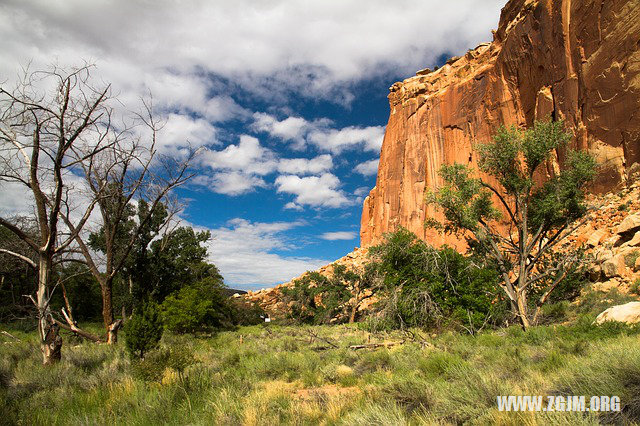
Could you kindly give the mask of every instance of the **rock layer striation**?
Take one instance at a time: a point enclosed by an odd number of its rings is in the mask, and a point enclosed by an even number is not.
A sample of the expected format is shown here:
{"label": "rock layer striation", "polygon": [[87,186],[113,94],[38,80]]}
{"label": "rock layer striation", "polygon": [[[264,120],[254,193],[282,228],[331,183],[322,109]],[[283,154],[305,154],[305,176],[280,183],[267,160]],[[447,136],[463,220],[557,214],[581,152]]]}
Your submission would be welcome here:
{"label": "rock layer striation", "polygon": [[[441,236],[423,227],[426,217],[439,217],[433,208],[425,204],[425,192],[439,185],[438,171],[441,165],[457,162],[476,166],[471,144],[489,141],[499,125],[531,126],[535,119],[563,119],[573,136],[570,148],[587,150],[595,155],[600,166],[599,177],[591,190],[604,192],[625,184],[634,163],[640,163],[640,0],[510,0],[502,10],[499,25],[492,42],[479,45],[461,57],[452,58],[440,69],[419,71],[416,75],[390,87],[390,116],[383,143],[376,185],[364,202],[361,224],[361,246],[369,246],[380,241],[383,234],[403,225],[430,243],[459,245],[455,238]],[[547,167],[548,176],[563,165],[567,151],[561,149]]]}

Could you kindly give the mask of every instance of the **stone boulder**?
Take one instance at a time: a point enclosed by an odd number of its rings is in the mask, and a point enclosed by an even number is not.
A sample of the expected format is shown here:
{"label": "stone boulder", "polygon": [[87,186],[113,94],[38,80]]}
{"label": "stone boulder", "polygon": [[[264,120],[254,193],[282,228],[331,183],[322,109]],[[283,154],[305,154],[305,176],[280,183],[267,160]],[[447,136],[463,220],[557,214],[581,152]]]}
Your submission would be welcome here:
{"label": "stone boulder", "polygon": [[608,321],[614,321],[632,324],[640,322],[640,302],[630,302],[623,305],[614,306],[607,309],[597,316],[595,322],[598,324]]}
{"label": "stone boulder", "polygon": [[623,255],[616,255],[602,263],[602,271],[605,277],[609,278],[621,276],[625,274],[626,267]]}
{"label": "stone boulder", "polygon": [[586,243],[588,246],[594,247],[600,244],[603,239],[608,235],[607,231],[603,229],[599,229],[594,231],[589,235],[587,240]]}
{"label": "stone boulder", "polygon": [[621,235],[624,234],[629,234],[634,233],[640,230],[640,214],[634,214],[626,217],[620,224],[616,229],[616,233]]}
{"label": "stone boulder", "polygon": [[639,231],[635,233],[635,234],[631,239],[623,244],[622,243],[622,247],[628,247],[626,246],[635,247],[640,246],[640,231]]}

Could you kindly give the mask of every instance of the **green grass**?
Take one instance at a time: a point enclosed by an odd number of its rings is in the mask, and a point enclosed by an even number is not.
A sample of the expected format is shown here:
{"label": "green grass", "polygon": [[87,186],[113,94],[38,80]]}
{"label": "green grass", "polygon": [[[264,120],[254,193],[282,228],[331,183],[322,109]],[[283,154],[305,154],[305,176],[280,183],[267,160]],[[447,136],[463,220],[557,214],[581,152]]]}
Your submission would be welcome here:
{"label": "green grass", "polygon": [[[383,424],[584,424],[640,422],[640,329],[616,324],[595,327],[586,315],[572,325],[539,326],[525,333],[516,326],[473,336],[447,332],[428,340],[434,347],[407,340],[404,344],[372,350],[349,350],[348,345],[382,341],[397,342],[406,338],[403,333],[371,334],[354,325],[301,327],[276,325],[247,327],[209,337],[164,335],[161,349],[142,362],[130,362],[122,343],[114,347],[81,342],[66,336],[62,362],[52,367],[42,366],[34,332],[0,326],[21,340],[17,341],[0,334],[0,424],[48,425],[99,424],[136,425],[163,424],[242,424],[253,425],[292,424],[341,424],[356,425]],[[623,413],[509,413],[497,411],[496,395],[620,395]]]}

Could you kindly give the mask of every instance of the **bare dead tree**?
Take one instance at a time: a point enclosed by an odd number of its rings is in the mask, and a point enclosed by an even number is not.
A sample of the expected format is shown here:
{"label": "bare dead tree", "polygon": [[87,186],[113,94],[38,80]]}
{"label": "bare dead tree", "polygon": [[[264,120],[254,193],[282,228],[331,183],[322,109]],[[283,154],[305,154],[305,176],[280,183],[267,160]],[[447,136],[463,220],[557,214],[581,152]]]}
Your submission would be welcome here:
{"label": "bare dead tree", "polygon": [[[137,115],[135,124],[130,130],[121,134],[121,139],[98,155],[88,157],[80,164],[84,172],[84,179],[89,189],[88,197],[97,202],[101,228],[97,232],[101,233],[103,245],[101,249],[103,256],[90,248],[83,233],[77,232],[78,225],[74,222],[69,211],[63,210],[61,215],[70,231],[74,235],[79,251],[84,258],[89,269],[100,285],[102,296],[102,315],[107,337],[106,342],[113,345],[117,340],[117,334],[123,320],[115,318],[112,300],[113,282],[117,274],[122,270],[129,255],[145,226],[161,203],[167,206],[180,207],[169,199],[170,192],[190,179],[193,175],[189,170],[190,165],[197,152],[189,150],[183,159],[177,159],[159,154],[156,149],[157,135],[163,124],[154,119],[152,103],[144,101],[144,112]],[[131,226],[129,215],[131,204],[145,201],[148,206],[147,212],[127,231],[124,241],[121,237],[124,224]],[[169,223],[174,215],[175,211],[170,211],[165,220],[165,224]],[[67,318],[70,327],[72,322]]]}
{"label": "bare dead tree", "polygon": [[38,272],[36,296],[28,295],[37,308],[38,326],[44,365],[60,360],[62,341],[58,333],[59,328],[52,317],[49,305],[54,288],[52,284],[52,269],[56,260],[79,236],[98,199],[89,200],[78,215],[74,228],[62,236],[59,222],[61,209],[68,200],[71,183],[75,180],[74,168],[114,144],[108,137],[109,133],[110,111],[105,105],[110,96],[109,84],[97,89],[89,83],[90,66],[85,66],[67,71],[54,67],[46,71],[30,72],[26,69],[13,90],[0,85],[0,182],[21,186],[32,198],[38,231],[36,236],[30,235],[6,217],[0,217],[0,223],[28,245],[36,254],[34,261],[4,248],[3,253],[13,255],[32,265]]}

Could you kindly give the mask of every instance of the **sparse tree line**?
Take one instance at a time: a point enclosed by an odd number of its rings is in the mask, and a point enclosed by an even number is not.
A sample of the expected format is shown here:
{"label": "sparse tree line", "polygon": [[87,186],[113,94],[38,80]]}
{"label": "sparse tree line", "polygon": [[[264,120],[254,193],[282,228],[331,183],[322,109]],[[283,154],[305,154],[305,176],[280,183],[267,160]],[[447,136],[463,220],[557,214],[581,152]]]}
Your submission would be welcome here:
{"label": "sparse tree line", "polygon": [[[469,166],[459,164],[445,165],[440,170],[441,186],[426,195],[426,202],[437,207],[444,220],[429,219],[425,225],[466,240],[469,250],[463,255],[446,246],[439,249],[430,246],[405,229],[386,235],[383,243],[369,249],[370,260],[363,271],[354,272],[339,265],[330,278],[311,272],[282,293],[291,308],[290,318],[307,323],[353,322],[360,294],[367,289],[378,301],[362,320],[375,328],[395,328],[416,327],[433,328],[452,327],[474,333],[488,326],[498,326],[517,321],[525,329],[542,321],[545,304],[576,298],[584,281],[586,259],[581,249],[566,246],[566,237],[586,220],[585,190],[596,174],[596,160],[586,152],[573,151],[567,148],[571,136],[564,131],[562,122],[535,122],[533,127],[524,131],[514,128],[500,128],[492,142],[474,147],[479,155],[478,166],[488,179],[480,177]],[[545,178],[545,171],[557,155],[563,156],[564,167]]]}
{"label": "sparse tree line", "polygon": [[[196,232],[188,227],[176,227],[175,214],[180,210],[172,191],[192,178],[191,166],[197,152],[190,150],[178,159],[158,152],[158,133],[162,126],[155,116],[151,101],[143,101],[141,112],[122,113],[109,85],[95,83],[91,76],[91,65],[72,69],[51,68],[45,71],[25,72],[14,87],[0,86],[0,181],[33,203],[33,213],[22,217],[0,217],[0,306],[3,321],[36,313],[44,364],[52,363],[59,359],[62,345],[60,327],[96,342],[115,343],[124,319],[141,312],[144,306],[161,303],[165,311],[172,312],[171,304],[184,304],[188,288],[196,292],[199,301],[207,301],[197,314],[201,317],[185,327],[179,318],[169,325],[179,330],[194,330],[203,326],[219,326],[231,320],[231,309],[223,292],[223,280],[215,266],[206,262],[206,247],[201,246],[211,237],[207,232]],[[99,311],[105,334],[97,335],[80,328],[77,320],[94,318]],[[223,307],[227,310],[225,319],[218,316]]]}
{"label": "sparse tree line", "polygon": [[[68,71],[56,68],[25,74],[13,89],[0,86],[0,181],[17,187],[33,201],[33,213],[25,217],[0,217],[0,321],[36,315],[44,364],[59,360],[62,343],[60,328],[97,342],[115,343],[124,321],[129,318],[127,348],[141,358],[159,342],[163,326],[177,333],[200,331],[259,321],[260,308],[228,299],[218,268],[206,261],[208,233],[176,226],[175,216],[179,209],[172,190],[188,182],[196,152],[190,150],[178,159],[158,153],[158,132],[163,125],[155,119],[151,102],[143,102],[143,109],[128,119],[119,118],[109,86],[93,85],[89,65]],[[526,329],[540,321],[544,305],[551,301],[575,297],[581,283],[581,251],[562,248],[566,238],[585,218],[584,190],[595,175],[595,160],[588,154],[565,149],[570,138],[560,122],[537,122],[530,130],[499,129],[492,143],[477,146],[479,168],[490,181],[463,164],[444,165],[440,171],[442,185],[425,198],[442,212],[442,222],[431,218],[425,225],[466,239],[469,249],[465,256],[447,247],[433,248],[403,229],[386,236],[386,242],[370,249],[371,262],[360,272],[337,265],[329,277],[312,272],[282,292],[294,320],[305,323],[364,322],[378,329],[413,327],[436,328],[452,326],[473,333],[486,327],[517,321]],[[98,317],[102,320],[104,331],[97,335],[81,328],[78,322]],[[563,156],[563,167],[545,179],[542,172],[555,155]],[[366,319],[358,309],[360,302],[374,296],[376,300]]]}

